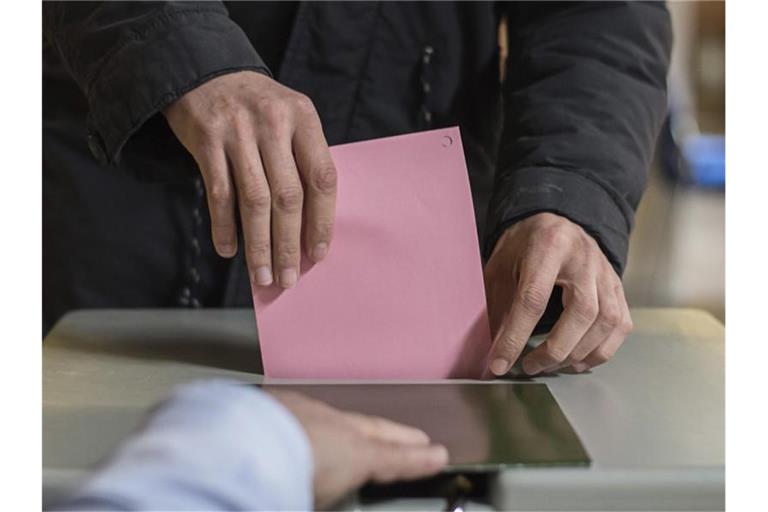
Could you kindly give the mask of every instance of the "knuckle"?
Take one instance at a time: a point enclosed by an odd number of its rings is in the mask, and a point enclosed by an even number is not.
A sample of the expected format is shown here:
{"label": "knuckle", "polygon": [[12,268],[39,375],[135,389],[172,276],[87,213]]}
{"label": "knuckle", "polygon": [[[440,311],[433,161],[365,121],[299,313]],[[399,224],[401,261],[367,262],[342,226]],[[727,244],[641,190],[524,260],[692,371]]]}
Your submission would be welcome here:
{"label": "knuckle", "polygon": [[572,352],[567,359],[567,364],[574,364],[583,361],[589,354],[584,349],[577,347]]}
{"label": "knuckle", "polygon": [[592,298],[583,297],[578,300],[574,301],[573,308],[573,312],[578,321],[584,324],[590,324],[596,320],[599,311],[597,301]]}
{"label": "knuckle", "polygon": [[562,224],[559,222],[555,222],[541,229],[540,234],[540,241],[546,246],[552,248],[562,248],[567,246],[570,242],[570,238],[566,232],[562,228]]}
{"label": "knuckle", "polygon": [[217,206],[224,206],[232,200],[232,194],[231,189],[226,183],[220,182],[216,182],[211,185],[208,193],[209,201]]}
{"label": "knuckle", "polygon": [[530,286],[523,289],[520,298],[520,302],[523,308],[529,313],[539,315],[543,313],[546,307],[548,300],[548,296],[540,287]]}
{"label": "knuckle", "polygon": [[201,143],[218,140],[224,131],[227,124],[227,120],[222,114],[217,114],[211,116],[203,122],[196,123],[199,134],[200,141]]}
{"label": "knuckle", "polygon": [[630,333],[634,328],[634,324],[630,317],[628,317],[622,321],[620,325],[620,326],[622,333],[626,335]]}
{"label": "knuckle", "polygon": [[196,130],[199,134],[201,139],[216,140],[222,138],[227,132],[238,115],[238,109],[228,105],[222,108],[213,108],[208,112],[206,116],[202,116],[195,121]]}
{"label": "knuckle", "polygon": [[589,255],[589,259],[598,258],[601,262],[606,258],[593,236],[591,236],[581,229],[580,228],[576,241],[580,250]]}
{"label": "knuckle", "polygon": [[287,112],[284,103],[281,101],[277,101],[270,99],[261,99],[256,102],[256,108],[261,118],[268,124],[274,126],[286,120],[287,116]]}
{"label": "knuckle", "polygon": [[303,199],[303,192],[300,186],[287,186],[275,191],[274,198],[274,207],[278,210],[287,213],[295,213],[301,210]]}
{"label": "knuckle", "polygon": [[567,359],[569,354],[561,348],[553,345],[548,345],[545,349],[545,356],[553,362],[558,363],[562,363]]}
{"label": "knuckle", "polygon": [[316,111],[313,103],[311,99],[307,96],[303,94],[296,94],[294,97],[294,105],[297,111],[302,114],[309,115],[314,115]]}
{"label": "knuckle", "polygon": [[622,326],[622,316],[618,308],[614,306],[607,307],[601,308],[598,318],[601,324],[602,324],[609,328],[616,328]]}
{"label": "knuckle", "polygon": [[331,164],[325,164],[317,168],[310,173],[310,182],[313,188],[320,193],[327,194],[335,192],[337,184],[337,175],[335,167]]}
{"label": "knuckle", "polygon": [[249,210],[259,212],[265,212],[270,209],[271,201],[269,190],[263,186],[252,185],[244,188],[241,199],[243,207]]}

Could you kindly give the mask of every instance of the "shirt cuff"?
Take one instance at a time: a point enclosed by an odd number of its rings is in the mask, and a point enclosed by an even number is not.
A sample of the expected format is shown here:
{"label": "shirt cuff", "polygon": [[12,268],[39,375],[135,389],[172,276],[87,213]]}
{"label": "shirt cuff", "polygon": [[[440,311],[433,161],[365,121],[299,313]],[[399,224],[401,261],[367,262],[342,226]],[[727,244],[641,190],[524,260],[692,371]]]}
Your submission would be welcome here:
{"label": "shirt cuff", "polygon": [[311,510],[313,501],[312,494],[313,470],[311,448],[302,426],[286,408],[271,396],[250,385],[235,381],[213,380],[189,384],[180,388],[151,416],[142,432],[125,443],[103,470],[98,472],[65,508],[69,509],[94,504],[118,509],[213,510]]}

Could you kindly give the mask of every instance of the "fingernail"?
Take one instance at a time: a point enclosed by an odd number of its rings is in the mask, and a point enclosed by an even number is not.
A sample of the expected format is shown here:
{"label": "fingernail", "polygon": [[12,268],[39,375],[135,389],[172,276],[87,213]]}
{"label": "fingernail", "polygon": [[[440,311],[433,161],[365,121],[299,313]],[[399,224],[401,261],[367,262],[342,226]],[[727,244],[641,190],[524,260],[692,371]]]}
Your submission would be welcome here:
{"label": "fingernail", "polygon": [[294,286],[297,280],[297,273],[295,269],[291,268],[282,270],[280,274],[280,285],[284,288],[290,288]]}
{"label": "fingernail", "polygon": [[270,267],[266,266],[258,266],[255,273],[256,279],[256,284],[260,286],[268,286],[272,284],[273,280],[272,273]]}
{"label": "fingernail", "polygon": [[527,374],[531,375],[539,373],[542,369],[542,366],[538,363],[534,361],[523,361],[523,369]]}
{"label": "fingernail", "polygon": [[435,445],[434,451],[433,451],[435,459],[437,464],[442,465],[446,465],[449,461],[449,453],[446,447],[442,445]]}
{"label": "fingernail", "polygon": [[495,375],[500,376],[506,374],[508,370],[509,366],[509,362],[502,358],[496,358],[491,362],[490,369]]}
{"label": "fingernail", "polygon": [[326,257],[328,250],[328,245],[325,243],[320,243],[314,246],[312,253],[312,257],[315,262],[319,262]]}
{"label": "fingernail", "polygon": [[235,250],[235,246],[233,244],[225,243],[220,245],[221,256],[230,257],[234,254]]}

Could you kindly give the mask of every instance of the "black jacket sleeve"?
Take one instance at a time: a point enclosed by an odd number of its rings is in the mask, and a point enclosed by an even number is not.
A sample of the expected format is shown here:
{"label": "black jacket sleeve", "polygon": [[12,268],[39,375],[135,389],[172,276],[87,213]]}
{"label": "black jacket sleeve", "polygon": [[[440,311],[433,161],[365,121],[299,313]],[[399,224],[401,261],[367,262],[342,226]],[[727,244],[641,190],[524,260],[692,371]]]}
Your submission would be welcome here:
{"label": "black jacket sleeve", "polygon": [[644,188],[657,134],[666,112],[666,78],[672,37],[669,16],[664,3],[618,2],[515,2],[503,5],[508,19],[509,49],[505,81],[503,85],[504,119],[496,181],[489,211],[490,228],[485,251],[489,254],[503,230],[516,221],[539,212],[548,211],[563,215],[581,226],[594,237],[618,273],[624,270],[633,218]]}
{"label": "black jacket sleeve", "polygon": [[58,51],[66,67],[87,97],[89,109],[87,122],[89,148],[102,163],[118,164],[126,152],[148,165],[160,167],[186,154],[165,123],[157,114],[181,95],[215,76],[239,70],[253,70],[269,74],[268,69],[239,26],[230,19],[224,5],[219,2],[45,2],[43,8],[44,31],[48,40]]}

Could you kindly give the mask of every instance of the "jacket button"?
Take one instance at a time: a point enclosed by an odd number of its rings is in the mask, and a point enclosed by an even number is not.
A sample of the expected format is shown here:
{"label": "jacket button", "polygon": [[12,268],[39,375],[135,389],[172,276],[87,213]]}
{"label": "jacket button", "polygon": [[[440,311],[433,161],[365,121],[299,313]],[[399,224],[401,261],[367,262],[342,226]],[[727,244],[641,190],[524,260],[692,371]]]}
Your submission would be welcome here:
{"label": "jacket button", "polygon": [[424,65],[430,64],[431,58],[434,53],[434,50],[432,46],[426,46],[423,48],[422,57],[422,61]]}
{"label": "jacket button", "polygon": [[204,194],[204,190],[202,180],[199,178],[195,178],[194,183],[195,190],[197,198],[202,198]]}
{"label": "jacket button", "polygon": [[177,304],[182,307],[189,307],[191,298],[191,291],[188,287],[184,287],[180,292],[177,297]]}
{"label": "jacket button", "polygon": [[89,149],[96,160],[100,163],[104,165],[108,163],[106,152],[103,141],[98,133],[90,131],[87,137],[87,141]]}

